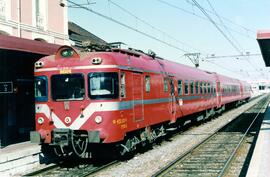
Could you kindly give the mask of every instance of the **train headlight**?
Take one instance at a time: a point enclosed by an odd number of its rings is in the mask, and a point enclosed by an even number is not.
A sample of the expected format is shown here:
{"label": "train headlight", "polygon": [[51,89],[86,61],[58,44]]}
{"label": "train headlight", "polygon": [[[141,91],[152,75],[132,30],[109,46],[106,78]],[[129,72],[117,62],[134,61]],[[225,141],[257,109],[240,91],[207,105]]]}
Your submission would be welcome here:
{"label": "train headlight", "polygon": [[95,122],[98,124],[100,124],[102,121],[102,117],[100,116],[96,116],[95,118]]}
{"label": "train headlight", "polygon": [[44,123],[44,118],[43,117],[39,117],[37,121],[39,123],[37,124],[41,124],[40,125]]}
{"label": "train headlight", "polygon": [[66,125],[67,124],[71,123],[71,118],[70,117],[66,117],[64,121],[65,121]]}

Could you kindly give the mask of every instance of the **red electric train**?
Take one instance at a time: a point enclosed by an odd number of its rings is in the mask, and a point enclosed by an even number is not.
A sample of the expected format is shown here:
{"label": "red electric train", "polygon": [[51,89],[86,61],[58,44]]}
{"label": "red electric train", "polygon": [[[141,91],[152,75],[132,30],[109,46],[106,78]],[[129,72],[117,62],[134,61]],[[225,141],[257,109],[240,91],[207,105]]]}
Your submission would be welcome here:
{"label": "red electric train", "polygon": [[121,154],[134,150],[137,145],[153,141],[157,138],[166,134],[166,128],[174,126],[181,126],[190,121],[198,121],[203,120],[223,111],[228,104],[236,104],[247,101],[250,97],[250,87],[246,82],[191,67],[156,57],[154,53],[148,54],[132,49],[111,48],[106,51],[92,52],[79,52],[68,46],[61,46],[55,55],[44,57],[35,63],[36,131],[31,132],[31,141],[54,147],[59,154],[75,154],[82,157],[87,151],[91,151],[96,145],[113,144],[119,147]]}

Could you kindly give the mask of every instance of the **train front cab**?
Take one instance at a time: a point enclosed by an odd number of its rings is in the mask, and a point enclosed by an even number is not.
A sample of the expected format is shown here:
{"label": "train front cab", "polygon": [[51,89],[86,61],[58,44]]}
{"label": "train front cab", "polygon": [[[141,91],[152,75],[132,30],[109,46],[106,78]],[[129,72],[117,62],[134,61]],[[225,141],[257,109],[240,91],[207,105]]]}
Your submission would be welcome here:
{"label": "train front cab", "polygon": [[[77,138],[78,142],[80,137],[88,143],[106,143],[118,141],[123,139],[127,126],[127,116],[132,110],[128,113],[124,110],[128,109],[126,105],[121,103],[122,99],[126,96],[125,87],[125,73],[116,68],[111,68],[99,69],[100,67],[95,68],[94,66],[90,69],[75,69],[72,66],[51,72],[52,68],[47,68],[41,72],[37,69],[35,73],[36,77],[35,82],[36,112],[36,131],[31,132],[30,136],[32,142],[60,146],[67,146],[73,143],[71,141]],[[43,65],[46,67],[46,58],[37,62],[38,66]]]}

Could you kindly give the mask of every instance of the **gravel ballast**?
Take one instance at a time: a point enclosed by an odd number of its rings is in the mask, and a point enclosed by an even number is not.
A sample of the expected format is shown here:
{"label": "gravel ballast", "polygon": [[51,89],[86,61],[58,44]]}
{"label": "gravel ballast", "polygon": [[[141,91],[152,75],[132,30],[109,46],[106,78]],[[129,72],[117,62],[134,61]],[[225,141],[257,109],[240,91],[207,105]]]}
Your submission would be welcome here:
{"label": "gravel ballast", "polygon": [[154,146],[154,148],[142,154],[138,154],[130,160],[122,162],[117,165],[97,173],[91,176],[100,177],[105,177],[109,176],[118,177],[143,177],[147,177],[151,176],[160,169],[175,159],[180,155],[185,153],[191,148],[202,141],[211,134],[248,109],[257,103],[263,97],[259,97],[237,108],[227,112],[217,118],[213,119],[210,121],[199,126],[198,127],[194,126],[183,132],[177,135],[172,137],[170,142],[168,141],[164,141],[159,145]]}

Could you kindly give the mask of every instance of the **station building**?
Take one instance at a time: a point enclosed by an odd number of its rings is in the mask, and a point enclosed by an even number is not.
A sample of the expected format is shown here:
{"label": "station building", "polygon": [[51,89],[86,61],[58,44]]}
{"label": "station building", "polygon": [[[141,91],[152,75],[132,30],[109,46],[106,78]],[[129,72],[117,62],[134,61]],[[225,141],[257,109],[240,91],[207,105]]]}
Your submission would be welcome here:
{"label": "station building", "polygon": [[91,42],[103,44],[106,42],[74,23],[68,21],[67,7],[61,7],[58,0],[0,0],[0,104],[0,149],[8,145],[29,140],[29,132],[35,129],[34,89],[33,80],[34,63],[43,56],[54,54],[61,45],[74,45],[74,47],[80,48],[84,42]]}
{"label": "station building", "polygon": [[248,82],[251,86],[252,96],[256,96],[267,93],[270,93],[270,80],[257,80],[255,81],[248,81]]}
{"label": "station building", "polygon": [[0,148],[10,144],[25,141],[29,139],[29,131],[34,129],[34,99],[33,76],[33,68],[35,61],[44,56],[53,54],[58,49],[59,45],[69,45],[68,28],[67,8],[60,7],[58,1],[46,0],[0,0],[0,104]]}

